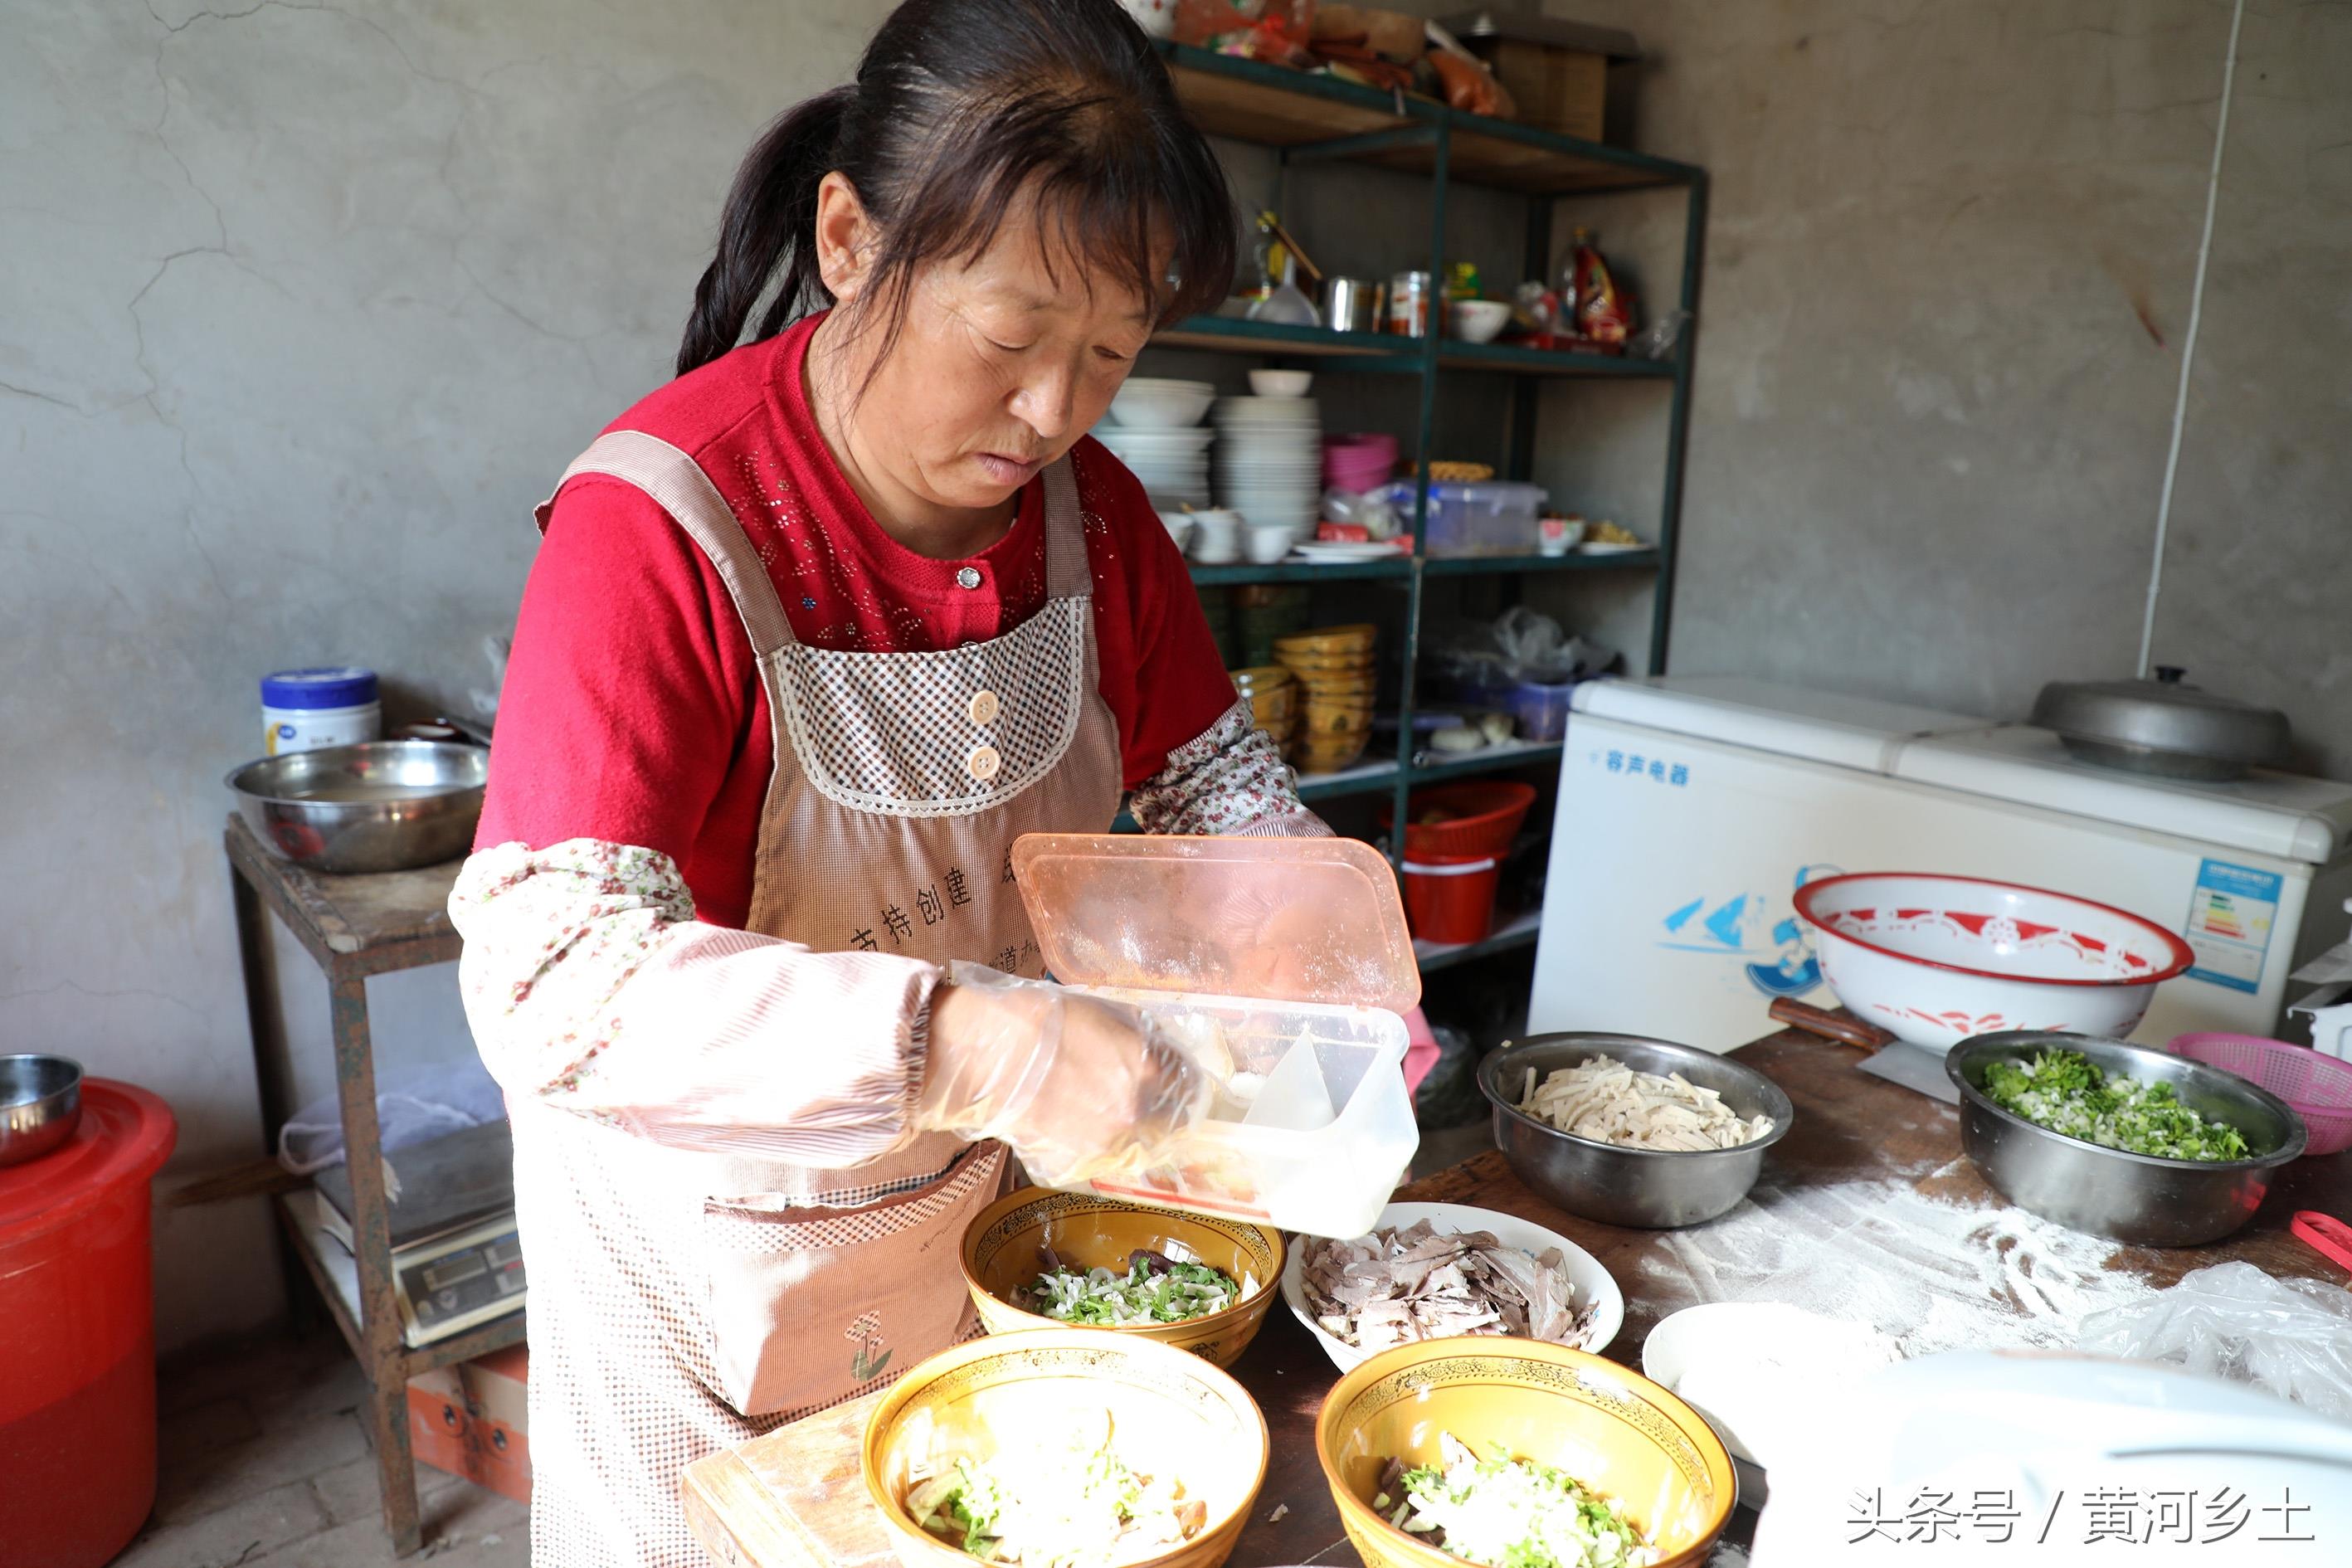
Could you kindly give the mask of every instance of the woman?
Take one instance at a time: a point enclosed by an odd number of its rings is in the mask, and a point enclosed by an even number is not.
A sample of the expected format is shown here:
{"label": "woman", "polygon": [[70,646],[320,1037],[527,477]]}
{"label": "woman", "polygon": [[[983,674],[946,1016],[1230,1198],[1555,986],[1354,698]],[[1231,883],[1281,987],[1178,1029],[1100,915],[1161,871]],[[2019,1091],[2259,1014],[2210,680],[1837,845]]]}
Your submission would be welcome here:
{"label": "woman", "polygon": [[1158,324],[1221,299],[1232,272],[1234,226],[1222,174],[1141,34],[1111,0],[908,0],[881,26],[852,84],[800,105],[767,131],[737,176],[671,382],[614,423],[539,511],[545,538],[522,602],[480,837],[453,899],[472,1027],[510,1101],[532,1336],[533,1562],[543,1564],[700,1564],[677,1502],[678,1472],[694,1458],[865,1390],[970,1331],[955,1239],[1008,1178],[1007,1143],[1034,1170],[1070,1174],[1146,1156],[1201,1113],[1210,1086],[1142,1016],[1045,985],[1007,854],[1023,832],[1107,830],[1125,789],[1148,832],[1318,835],[1271,743],[1235,700],[1181,563],[1136,479],[1084,437]]}

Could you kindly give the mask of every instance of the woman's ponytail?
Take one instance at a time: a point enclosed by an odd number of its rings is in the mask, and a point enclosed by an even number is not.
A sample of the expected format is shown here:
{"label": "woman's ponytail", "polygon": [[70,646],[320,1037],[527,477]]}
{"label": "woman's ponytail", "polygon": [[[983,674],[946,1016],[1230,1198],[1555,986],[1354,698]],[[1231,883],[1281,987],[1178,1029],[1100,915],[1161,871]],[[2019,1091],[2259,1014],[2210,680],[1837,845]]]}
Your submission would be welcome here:
{"label": "woman's ponytail", "polygon": [[755,305],[773,283],[777,292],[754,338],[772,337],[796,316],[830,302],[816,264],[814,237],[819,186],[836,163],[841,128],[858,89],[844,85],[803,101],[774,121],[746,155],[730,188],[714,258],[696,286],[694,303],[677,356],[677,372],[682,375],[735,349]]}

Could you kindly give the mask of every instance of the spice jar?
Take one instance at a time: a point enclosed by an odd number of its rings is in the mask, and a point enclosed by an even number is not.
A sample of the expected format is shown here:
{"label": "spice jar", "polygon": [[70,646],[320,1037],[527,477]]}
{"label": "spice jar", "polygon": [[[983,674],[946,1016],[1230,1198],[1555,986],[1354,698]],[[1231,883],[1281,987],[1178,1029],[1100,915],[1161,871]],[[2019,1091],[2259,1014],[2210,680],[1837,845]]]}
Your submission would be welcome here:
{"label": "spice jar", "polygon": [[1424,338],[1431,331],[1430,316],[1433,290],[1432,275],[1428,271],[1410,270],[1397,273],[1391,281],[1389,305],[1389,331],[1393,334]]}

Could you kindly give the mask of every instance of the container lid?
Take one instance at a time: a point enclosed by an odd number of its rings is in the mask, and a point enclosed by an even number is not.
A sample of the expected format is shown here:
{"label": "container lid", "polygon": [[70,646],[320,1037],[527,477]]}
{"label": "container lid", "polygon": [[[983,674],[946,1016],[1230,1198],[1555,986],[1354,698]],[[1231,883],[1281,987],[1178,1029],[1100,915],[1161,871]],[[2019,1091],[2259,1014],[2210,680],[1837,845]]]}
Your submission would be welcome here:
{"label": "container lid", "polygon": [[379,700],[378,677],[373,670],[353,667],[325,667],[277,672],[262,678],[260,684],[262,701],[268,707],[287,710],[332,710],[366,704]]}
{"label": "container lid", "polygon": [[2186,684],[2179,668],[2158,668],[2156,679],[2050,683],[2041,690],[2030,722],[2068,738],[2122,749],[2118,762],[2137,752],[2178,755],[2249,765],[2276,763],[2285,755],[2290,727],[2284,712],[2239,701]]}
{"label": "container lid", "polygon": [[176,1122],[163,1099],[126,1082],[85,1078],[81,1086],[81,1113],[72,1139],[53,1152],[21,1165],[0,1168],[0,1247],[15,1244],[73,1220],[124,1181],[146,1182],[162,1164],[175,1142]]}
{"label": "container lid", "polygon": [[1360,1005],[1402,1014],[1419,1003],[1422,985],[1394,872],[1386,859],[1363,842],[1343,838],[1272,838],[1033,834],[1015,841],[1012,867],[1047,966],[1056,980],[1076,986],[1159,990],[1337,1005]]}

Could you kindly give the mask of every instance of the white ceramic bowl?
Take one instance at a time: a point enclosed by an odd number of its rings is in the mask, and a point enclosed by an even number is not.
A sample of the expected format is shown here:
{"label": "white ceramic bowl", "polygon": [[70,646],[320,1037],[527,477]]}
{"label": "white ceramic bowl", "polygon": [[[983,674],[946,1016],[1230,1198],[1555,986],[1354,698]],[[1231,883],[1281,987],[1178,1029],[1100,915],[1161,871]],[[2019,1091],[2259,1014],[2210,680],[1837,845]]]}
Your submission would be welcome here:
{"label": "white ceramic bowl", "polygon": [[1179,428],[1198,425],[1215,398],[1214,390],[1203,384],[1130,380],[1122,385],[1109,405],[1108,416],[1115,426],[1145,428]]}
{"label": "white ceramic bowl", "polygon": [[1295,537],[1295,529],[1286,523],[1266,523],[1252,521],[1246,530],[1244,544],[1246,558],[1254,564],[1269,564],[1281,561],[1289,554]]}
{"label": "white ceramic bowl", "polygon": [[1810,882],[1795,893],[1795,912],[1810,925],[1824,974],[1844,1006],[1908,1042],[1941,1051],[1976,1035],[2021,1028],[2125,1038],[2145,1016],[2157,984],[2189,970],[2195,957],[2181,937],[2143,917],[2070,895],[1981,879],[1920,873],[1860,873]]}
{"label": "white ceramic bowl", "polygon": [[1290,370],[1254,369],[1247,375],[1253,394],[1265,397],[1286,398],[1304,398],[1310,390],[1313,378],[1311,372]]}
{"label": "white ceramic bowl", "polygon": [[1183,552],[1194,530],[1193,515],[1189,510],[1164,509],[1157,511],[1160,519],[1180,553]]}
{"label": "white ceramic bowl", "polygon": [[[1538,1254],[1555,1247],[1563,1253],[1578,1302],[1595,1308],[1583,1342],[1572,1347],[1598,1354],[1614,1339],[1623,1324],[1624,1301],[1618,1285],[1595,1258],[1561,1236],[1515,1216],[1465,1205],[1397,1202],[1381,1210],[1375,1229],[1401,1228],[1427,1218],[1438,1231],[1454,1234],[1482,1229],[1494,1234],[1502,1244]],[[1282,1280],[1282,1296],[1296,1318],[1314,1336],[1340,1372],[1350,1371],[1375,1353],[1348,1345],[1323,1331],[1306,1301],[1303,1281],[1305,1238],[1293,1239]]]}
{"label": "white ceramic bowl", "polygon": [[1661,1320],[1643,1344],[1643,1374],[1698,1409],[1735,1454],[1770,1469],[1810,1442],[1822,1439],[1821,1425],[1837,1419],[1843,1394],[1869,1374],[1900,1358],[1896,1343],[1869,1325],[1833,1319],[1779,1302],[1719,1301],[1685,1309]]}
{"label": "white ceramic bowl", "polygon": [[1486,343],[1494,340],[1511,318],[1511,307],[1505,302],[1479,300],[1465,300],[1453,302],[1448,310],[1452,335],[1475,343]]}

